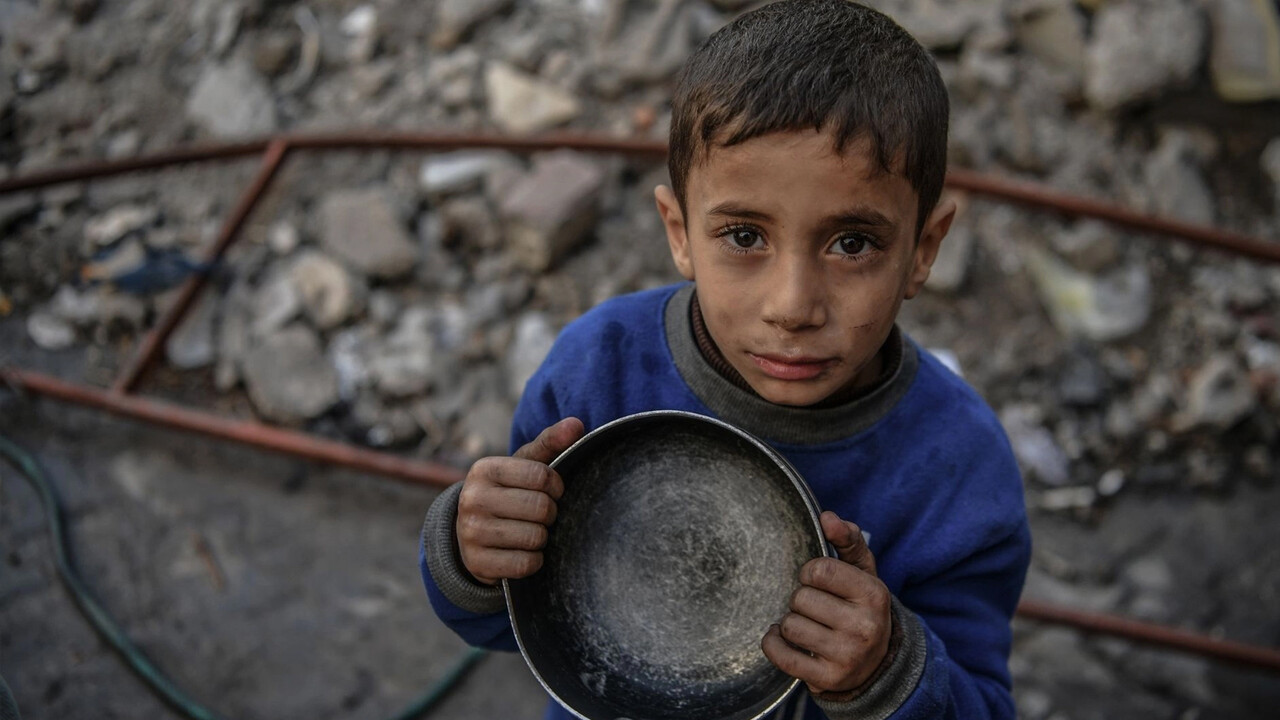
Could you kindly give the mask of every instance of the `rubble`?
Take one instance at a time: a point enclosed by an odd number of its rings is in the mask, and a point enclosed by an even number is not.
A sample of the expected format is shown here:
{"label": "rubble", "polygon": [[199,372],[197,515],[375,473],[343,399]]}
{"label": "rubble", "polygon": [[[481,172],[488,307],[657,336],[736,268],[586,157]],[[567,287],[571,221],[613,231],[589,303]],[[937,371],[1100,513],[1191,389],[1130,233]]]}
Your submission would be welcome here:
{"label": "rubble", "polygon": [[47,311],[36,311],[27,318],[27,330],[33,342],[41,348],[47,350],[62,350],[72,347],[76,340],[76,332],[73,326],[60,318]]}
{"label": "rubble", "polygon": [[1247,375],[1234,358],[1226,355],[1215,355],[1210,361],[1196,371],[1188,387],[1187,405],[1183,414],[1174,421],[1179,429],[1185,430],[1200,426],[1210,426],[1220,430],[1227,430],[1248,415],[1256,407],[1257,397]]}
{"label": "rubble", "polygon": [[1138,331],[1146,324],[1151,308],[1151,283],[1148,271],[1141,265],[1133,264],[1100,277],[1096,277],[1076,271],[1052,254],[1029,245],[1025,251],[1027,268],[1036,282],[1036,287],[1055,325],[1063,333],[1070,336],[1082,336],[1097,341],[1108,341],[1126,337]]}
{"label": "rubble", "polygon": [[291,325],[260,340],[246,352],[241,363],[248,394],[259,414],[273,421],[288,424],[298,424],[316,417],[330,409],[339,399],[337,377],[331,365],[327,362],[316,336],[306,328],[298,325]]}
{"label": "rubble", "polygon": [[403,276],[411,272],[417,259],[417,252],[385,193],[377,189],[337,191],[326,196],[320,205],[321,245],[352,269],[374,278],[389,279]]}
{"label": "rubble", "polygon": [[215,135],[226,137],[269,134],[277,128],[277,115],[270,89],[254,68],[245,61],[233,61],[226,65],[210,64],[204,69],[192,90],[187,102],[187,115],[195,122]]}
{"label": "rubble", "polygon": [[121,205],[85,223],[84,235],[87,246],[95,248],[111,245],[127,235],[152,225],[159,217],[159,210],[153,206],[131,205]]}
{"label": "rubble", "polygon": [[1264,0],[1215,0],[1205,4],[1211,20],[1212,34],[1210,68],[1214,86],[1219,95],[1229,102],[1253,102],[1280,97],[1280,12],[1275,5]]}
{"label": "rubble", "polygon": [[295,289],[305,314],[317,328],[325,330],[335,327],[363,309],[364,289],[344,267],[319,252],[310,251],[299,254],[293,261],[288,271],[289,278]]}
{"label": "rubble", "polygon": [[515,326],[514,337],[505,361],[508,395],[512,398],[519,398],[527,382],[541,364],[554,343],[556,333],[546,315],[538,312],[530,312],[520,317]]}
{"label": "rubble", "polygon": [[580,102],[574,95],[558,87],[522,72],[502,62],[490,62],[484,73],[485,88],[490,118],[502,130],[515,134],[530,134],[551,129],[564,124],[578,117],[582,111]]}
{"label": "rubble", "polygon": [[[224,262],[210,269],[199,262],[254,170],[251,160],[136,174],[0,196],[0,332],[9,332],[2,354],[46,352],[51,366],[84,360],[84,379],[105,382],[193,271],[211,271],[204,295],[165,349],[187,393],[215,388],[210,406],[350,442],[455,464],[505,450],[512,408],[561,327],[593,305],[620,293],[676,281],[651,199],[654,185],[668,182],[662,163],[568,152],[529,156],[485,150],[292,154]],[[902,326],[997,407],[1025,476],[1037,551],[1029,591],[1106,611],[1133,612],[1194,626],[1222,608],[1244,605],[1179,575],[1191,562],[1174,564],[1171,586],[1125,569],[1215,519],[1192,512],[1204,504],[1238,514],[1233,533],[1267,527],[1250,503],[1279,485],[1280,273],[1268,266],[1086,219],[1055,216],[972,196],[954,224],[921,295],[903,305]],[[439,2],[424,9],[402,0],[332,3],[34,0],[0,7],[9,41],[0,46],[0,179],[82,159],[134,157],[216,137],[353,128],[541,133],[565,129],[660,140],[667,131],[672,73],[694,46],[751,3],[738,0]],[[1156,214],[1273,239],[1280,222],[1280,140],[1263,107],[1231,105],[1274,94],[1272,7],[1261,0],[875,0],[934,50],[951,98],[950,166],[983,171]],[[1212,715],[1255,717],[1194,667],[1126,666],[1128,655],[1097,642],[1015,625],[1015,698],[1027,717]],[[1273,626],[1223,620],[1226,635]],[[1190,685],[1166,697],[1152,690],[1185,680]]]}
{"label": "rubble", "polygon": [[604,171],[597,163],[571,151],[557,151],[535,157],[531,172],[516,182],[501,202],[500,210],[506,224],[507,247],[531,271],[545,271],[583,239],[594,224],[599,199],[605,178]]}
{"label": "rubble", "polygon": [[204,367],[213,364],[216,359],[216,323],[218,310],[216,299],[213,295],[203,295],[193,305],[184,316],[182,321],[166,341],[165,350],[169,364],[179,369],[188,370]]}
{"label": "rubble", "polygon": [[1091,104],[1100,109],[1110,111],[1135,102],[1147,100],[1168,89],[1186,83],[1203,60],[1207,33],[1197,5],[1191,0],[1125,0],[1103,4],[1094,17],[1092,34],[1085,56],[1085,94]]}

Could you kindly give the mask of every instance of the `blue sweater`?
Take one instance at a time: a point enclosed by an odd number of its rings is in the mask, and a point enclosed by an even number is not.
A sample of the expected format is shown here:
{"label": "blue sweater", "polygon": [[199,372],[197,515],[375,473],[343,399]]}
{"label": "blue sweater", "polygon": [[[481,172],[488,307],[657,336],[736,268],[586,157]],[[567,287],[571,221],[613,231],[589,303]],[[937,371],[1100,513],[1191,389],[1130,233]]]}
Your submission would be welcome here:
{"label": "blue sweater", "polygon": [[[717,417],[759,436],[786,457],[807,481],[821,506],[857,523],[868,535],[880,577],[917,630],[904,643],[893,665],[914,664],[883,675],[865,695],[875,700],[875,709],[809,702],[804,718],[831,716],[982,719],[1015,717],[1008,667],[1012,616],[1023,584],[1031,550],[1020,477],[1005,434],[989,407],[959,378],[897,331],[890,339],[903,345],[898,370],[871,395],[834,408],[810,409],[775,406],[725,380],[710,367],[694,344],[688,310],[692,286],[685,284],[618,297],[598,306],[565,328],[542,366],[527,384],[513,422],[511,446],[514,450],[563,417],[580,417],[588,431],[621,416],[654,409],[683,410]],[[450,592],[456,581],[441,582],[447,559],[428,563],[431,534],[449,541],[454,508],[447,508],[425,531],[420,563],[428,594],[439,617],[469,643],[495,649],[516,649],[507,615],[497,605],[471,602],[484,588]],[[547,718],[571,718],[570,713],[552,703]]]}

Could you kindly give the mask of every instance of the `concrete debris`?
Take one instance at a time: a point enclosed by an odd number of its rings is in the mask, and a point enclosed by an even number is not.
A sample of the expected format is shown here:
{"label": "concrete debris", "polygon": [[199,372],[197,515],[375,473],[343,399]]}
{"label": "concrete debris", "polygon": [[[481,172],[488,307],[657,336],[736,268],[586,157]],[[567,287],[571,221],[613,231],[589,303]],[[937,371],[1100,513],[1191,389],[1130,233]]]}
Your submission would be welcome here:
{"label": "concrete debris", "polygon": [[302,310],[302,304],[297,287],[286,272],[278,267],[257,289],[253,303],[251,333],[254,337],[266,337],[279,330],[296,318]]}
{"label": "concrete debris", "polygon": [[1187,83],[1205,58],[1206,30],[1196,3],[1191,0],[1131,0],[1127,2],[1114,2],[1103,5],[1094,17],[1092,37],[1086,51],[1085,64],[1085,94],[1090,103],[1101,110],[1110,111],[1139,101],[1148,100],[1169,89]]}
{"label": "concrete debris", "polygon": [[326,196],[320,205],[321,245],[353,270],[374,278],[393,279],[411,273],[417,260],[417,251],[385,192],[377,189],[337,191]]}
{"label": "concrete debris", "polygon": [[37,310],[28,317],[26,325],[28,333],[34,343],[43,350],[62,350],[72,347],[76,340],[76,331],[72,325],[53,314],[47,311]]}
{"label": "concrete debris", "polygon": [[453,48],[477,25],[491,17],[505,10],[514,4],[514,0],[442,0],[435,5],[436,9],[434,29],[429,41],[435,48],[445,50]]}
{"label": "concrete debris", "polygon": [[469,456],[501,455],[507,453],[512,415],[514,408],[510,403],[501,400],[489,398],[478,402],[464,413],[461,420],[462,440],[460,444],[462,450]]}
{"label": "concrete debris", "polygon": [[1209,226],[1215,223],[1215,205],[1213,196],[1195,160],[1194,140],[1186,135],[1178,133],[1166,133],[1146,166],[1146,185],[1151,189],[1150,196],[1153,211],[1164,216],[1183,220],[1190,223]]}
{"label": "concrete debris", "polygon": [[299,325],[292,325],[262,339],[244,355],[242,369],[249,396],[259,414],[270,420],[287,424],[298,424],[321,415],[339,400],[336,374],[324,355],[318,340],[313,332]]}
{"label": "concrete debris", "polygon": [[520,317],[515,326],[513,341],[508,351],[505,364],[508,381],[508,396],[513,399],[518,399],[523,392],[525,384],[541,364],[554,343],[556,333],[546,315],[538,312],[530,312]]}
{"label": "concrete debris", "polygon": [[530,271],[545,271],[586,237],[594,223],[605,176],[603,168],[593,160],[571,151],[559,151],[535,157],[531,172],[519,181],[501,202],[501,212],[505,222],[508,249]]}
{"label": "concrete debris", "polygon": [[415,306],[403,312],[396,328],[377,346],[366,360],[369,375],[375,387],[385,396],[396,398],[418,395],[430,388],[437,368],[435,358],[437,354],[434,340],[429,326],[432,318],[430,309]]}
{"label": "concrete debris", "polygon": [[431,156],[423,162],[419,176],[422,189],[430,196],[437,196],[467,192],[480,188],[484,180],[495,172],[520,168],[520,162],[507,153],[478,151],[457,151]]}
{"label": "concrete debris", "polygon": [[211,64],[205,67],[193,88],[186,105],[188,118],[216,136],[233,137],[270,134],[277,128],[277,118],[274,100],[265,81],[247,61],[233,60],[226,64]]}
{"label": "concrete debris", "polygon": [[285,221],[278,221],[271,226],[268,232],[268,246],[278,255],[288,255],[297,247],[300,241],[300,233],[296,225]]}
{"label": "concrete debris", "polygon": [[288,274],[306,315],[317,328],[326,330],[337,326],[363,309],[364,289],[343,266],[319,252],[309,251],[299,255],[289,267]]}
{"label": "concrete debris", "polygon": [[490,119],[503,130],[515,134],[530,134],[551,129],[569,122],[578,117],[582,113],[581,103],[572,93],[520,71],[503,62],[490,62],[484,74]]}
{"label": "concrete debris", "polygon": [[91,219],[85,223],[84,232],[86,244],[92,248],[109,246],[127,235],[144,229],[154,224],[159,216],[159,211],[155,206],[132,205],[123,205],[112,209],[104,214]]}
{"label": "concrete debris", "polygon": [[263,35],[255,42],[252,58],[253,65],[257,71],[268,77],[274,78],[285,74],[296,61],[300,51],[299,42],[293,34],[282,32],[275,32]]}
{"label": "concrete debris", "polygon": [[106,286],[96,286],[78,290],[70,286],[61,286],[47,306],[48,311],[61,320],[85,329],[116,324],[135,329],[142,327],[147,313],[146,303],[138,297],[114,291]]}
{"label": "concrete debris", "polygon": [[1118,231],[1111,225],[1095,220],[1081,220],[1050,236],[1054,252],[1066,260],[1076,269],[1085,273],[1097,274],[1113,267],[1120,259],[1120,244]]}
{"label": "concrete debris", "polygon": [[243,281],[233,284],[222,301],[216,341],[217,345],[217,354],[214,375],[215,388],[223,392],[229,391],[239,383],[241,376],[240,365],[249,348],[250,325],[253,309],[254,295],[247,285]]}
{"label": "concrete debris", "polygon": [[1260,162],[1264,173],[1270,178],[1273,188],[1276,206],[1280,208],[1280,135],[1268,143],[1261,155]]}
{"label": "concrete debris", "polygon": [[498,218],[487,200],[481,196],[465,196],[448,200],[440,207],[439,214],[445,241],[451,245],[481,250],[492,250],[501,246],[503,238],[503,230]]}
{"label": "concrete debris", "polygon": [[1034,4],[1015,22],[1015,35],[1020,46],[1032,55],[1056,69],[1069,73],[1072,77],[1083,78],[1084,68],[1086,35],[1085,18],[1072,0],[1054,0]]}
{"label": "concrete debris", "polygon": [[1058,488],[1070,482],[1070,460],[1057,443],[1053,434],[1042,424],[1040,411],[1029,405],[1010,405],[1000,412],[1000,421],[1009,437],[1015,455],[1025,475],[1045,485]]}
{"label": "concrete debris", "polygon": [[1068,336],[1080,336],[1102,342],[1124,338],[1140,330],[1146,323],[1151,311],[1151,284],[1149,274],[1145,267],[1137,264],[1097,277],[1078,272],[1049,252],[1030,246],[1024,251],[1026,266],[1036,283],[1036,288],[1056,327]]}
{"label": "concrete debris", "polygon": [[464,47],[449,55],[435,58],[428,69],[427,81],[430,87],[434,88],[439,102],[447,108],[458,109],[470,106],[479,96],[479,76],[483,58],[472,48]]}
{"label": "concrete debris", "polygon": [[[428,154],[374,151],[291,154],[224,262],[207,269],[201,261],[255,171],[255,160],[198,164],[0,195],[0,361],[104,385],[194,271],[211,271],[207,289],[165,348],[172,368],[157,391],[223,413],[306,427],[327,437],[461,466],[484,454],[505,453],[512,408],[561,327],[606,298],[677,281],[653,206],[653,186],[670,183],[662,161],[566,152],[540,156],[462,149]],[[1024,475],[1035,544],[1028,596],[1262,638],[1280,634],[1269,605],[1237,600],[1276,597],[1280,576],[1267,517],[1275,516],[1280,452],[1280,269],[1094,221],[1055,215],[974,196],[951,230],[922,295],[903,305],[904,328],[999,409]],[[130,158],[216,138],[353,129],[544,133],[567,128],[654,141],[667,136],[672,72],[703,39],[758,0],[486,0],[301,2],[297,0],[32,0],[0,3],[0,179],[11,179],[83,159]],[[948,165],[1026,181],[1152,213],[1271,239],[1280,225],[1280,139],[1269,125],[1280,41],[1270,0],[872,0],[932,48],[952,104]],[[305,512],[325,512],[344,485],[264,456],[253,479],[222,471],[188,477],[224,452],[200,453],[199,462],[143,466],[155,449],[137,453],[119,485],[96,483],[65,443],[145,443],[150,431],[114,426],[83,434],[77,412],[64,439],[53,421],[26,435],[70,484],[66,497],[93,547],[158,549],[162,557],[102,563],[104,587],[130,587],[137,562],[184,572],[138,594],[168,627],[207,616],[205,563],[154,528],[123,541],[94,516],[111,490],[146,500],[133,520],[160,515],[201,526],[237,603],[263,601],[244,558],[278,535],[244,528],[307,526]],[[1146,658],[1132,648],[1046,627],[1016,624],[1012,665],[1019,717],[1266,717],[1271,687]],[[35,717],[135,716],[129,695],[39,692],[65,682],[64,663],[39,642],[66,623],[48,614],[29,538],[31,513],[21,492],[0,505],[0,544],[17,552],[0,573],[0,617],[11,617]],[[307,665],[341,653],[296,653],[277,642],[252,675],[268,689],[288,688],[285,716],[312,717],[357,699],[366,708],[394,703],[384,692],[414,679],[343,688],[324,680],[345,670]],[[288,561],[287,566],[326,568],[301,579],[278,572],[285,625],[334,597],[343,615],[380,618],[417,591],[359,579],[359,567]],[[527,707],[491,706],[458,717],[523,717],[542,707],[546,695],[530,680]],[[318,557],[346,559],[364,531],[310,534],[329,541]],[[343,508],[390,518],[379,503],[415,490],[387,488]],[[244,627],[224,633],[236,658],[264,655]],[[258,671],[301,667],[302,685]],[[198,658],[210,667],[236,665],[217,649]],[[1163,569],[1141,568],[1148,557],[1178,558]],[[84,667],[101,665],[103,651],[88,648]],[[160,481],[175,468],[184,482]]]}
{"label": "concrete debris", "polygon": [[1252,102],[1280,98],[1280,10],[1271,0],[1216,0],[1205,4],[1211,21],[1212,33],[1212,45],[1210,55],[1210,69],[1215,89],[1222,98],[1230,102]]}
{"label": "concrete debris", "polygon": [[216,359],[216,325],[218,310],[216,299],[212,294],[203,294],[186,313],[182,321],[166,341],[165,350],[169,364],[178,369],[187,370],[205,367],[214,363]]}
{"label": "concrete debris", "polygon": [[1174,426],[1178,432],[1206,426],[1222,431],[1228,430],[1251,413],[1257,404],[1257,396],[1248,375],[1233,356],[1225,354],[1214,355],[1204,366],[1197,370],[1189,383],[1186,406],[1183,412],[1175,418]]}
{"label": "concrete debris", "polygon": [[347,14],[340,23],[340,30],[349,39],[346,53],[349,61],[356,63],[366,63],[376,54],[380,35],[378,11],[373,5],[365,4],[357,7]]}

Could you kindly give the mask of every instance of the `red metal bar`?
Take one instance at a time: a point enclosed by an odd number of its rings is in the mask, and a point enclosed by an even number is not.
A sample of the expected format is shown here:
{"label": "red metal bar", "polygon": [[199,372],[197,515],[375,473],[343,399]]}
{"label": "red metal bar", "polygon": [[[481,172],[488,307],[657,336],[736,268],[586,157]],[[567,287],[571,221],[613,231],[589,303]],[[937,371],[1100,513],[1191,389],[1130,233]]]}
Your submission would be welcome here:
{"label": "red metal bar", "polygon": [[[1139,213],[1118,205],[1061,193],[1035,184],[1005,179],[969,170],[953,169],[947,173],[947,186],[1031,207],[1075,216],[1096,218],[1138,231],[1159,234],[1269,262],[1280,262],[1280,243],[1241,234]],[[509,137],[485,133],[473,134],[351,131],[347,132],[284,134],[274,139],[295,148],[319,150],[399,149],[440,150],[467,148],[491,148],[522,152],[561,148],[622,154],[659,160],[666,155],[666,144],[660,141],[617,138],[587,134],[563,133],[524,137]],[[28,176],[0,181],[0,193],[181,163],[242,156],[260,152],[268,146],[268,139],[240,143],[182,148],[141,158],[107,162],[95,162],[44,171]]]}
{"label": "red metal bar", "polygon": [[[117,394],[68,382],[43,374],[17,369],[0,370],[0,379],[16,388],[61,401],[93,408],[131,419],[239,443],[260,449],[377,474],[413,483],[440,487],[461,481],[465,476],[461,470],[441,464],[406,459],[392,454],[364,449],[298,432],[285,430],[250,421],[231,420],[138,397]],[[1272,672],[1280,672],[1280,650],[1222,640],[1191,632],[1111,615],[1083,612],[1033,600],[1022,600],[1017,609],[1017,616],[1028,620],[1052,623],[1186,652]]]}
{"label": "red metal bar", "polygon": [[168,337],[176,328],[206,283],[214,265],[219,261],[237,237],[239,231],[280,166],[288,150],[286,141],[276,139],[268,145],[258,172],[222,227],[218,239],[206,258],[206,268],[190,277],[158,323],[144,337],[137,351],[112,388],[117,393],[130,393],[160,354]]}
{"label": "red metal bar", "polygon": [[578,133],[549,133],[532,136],[507,136],[488,133],[461,134],[428,132],[374,132],[303,133],[286,135],[291,148],[323,150],[356,150],[391,149],[436,151],[462,149],[497,149],[525,153],[556,149],[571,149],[589,152],[611,153],[656,160],[665,159],[668,145],[662,141],[647,140]]}
{"label": "red metal bar", "polygon": [[465,476],[460,470],[440,464],[403,458],[392,454],[369,450],[295,431],[286,430],[251,421],[229,419],[152,400],[107,391],[64,381],[48,375],[17,369],[0,369],[0,378],[16,388],[65,402],[93,408],[131,419],[238,443],[265,450],[381,475],[413,483],[441,487],[460,481]]}
{"label": "red metal bar", "polygon": [[1098,633],[1200,655],[1232,663],[1280,673],[1280,651],[1273,649],[1217,639],[1205,635],[1117,616],[1080,611],[1033,600],[1022,600],[1017,609],[1018,616],[1026,619],[1070,626],[1086,632]]}
{"label": "red metal bar", "polygon": [[1095,218],[1137,231],[1172,236],[1197,244],[1228,251],[1258,260],[1280,264],[1280,242],[1270,242],[1242,234],[1139,213],[1121,206],[1087,198],[1060,193],[1041,186],[1008,180],[972,171],[956,169],[948,172],[946,182],[947,186],[973,193],[991,196],[1013,203],[1074,216]]}
{"label": "red metal bar", "polygon": [[131,172],[156,169],[171,165],[222,159],[230,159],[263,154],[269,143],[269,138],[233,143],[194,145],[160,152],[150,155],[107,161],[94,161],[33,172],[28,175],[0,180],[0,194],[25,190],[31,190],[55,184],[93,179]]}

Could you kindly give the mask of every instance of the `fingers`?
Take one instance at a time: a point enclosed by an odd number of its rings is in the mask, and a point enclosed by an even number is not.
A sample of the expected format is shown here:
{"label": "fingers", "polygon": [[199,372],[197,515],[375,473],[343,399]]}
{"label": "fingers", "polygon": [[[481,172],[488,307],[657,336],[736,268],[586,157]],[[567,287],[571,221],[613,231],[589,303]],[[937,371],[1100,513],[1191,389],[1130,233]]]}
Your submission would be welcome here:
{"label": "fingers", "polygon": [[472,551],[471,562],[467,564],[468,570],[476,579],[487,585],[493,585],[502,579],[517,579],[527,577],[535,573],[542,567],[543,555],[539,552],[504,550],[489,548],[478,548]]}
{"label": "fingers", "polygon": [[790,645],[825,659],[834,659],[840,657],[843,651],[837,635],[832,632],[830,628],[802,615],[788,612],[777,625],[781,635]]}
{"label": "fingers", "polygon": [[780,626],[775,624],[769,628],[761,643],[761,650],[770,661],[780,670],[786,674],[812,684],[821,684],[821,680],[827,680],[830,672],[825,661],[791,645],[782,636]]}
{"label": "fingers", "polygon": [[858,526],[853,523],[843,520],[832,511],[822,512],[820,519],[824,534],[835,548],[840,559],[874,576],[877,576],[875,560]]}
{"label": "fingers", "polygon": [[581,421],[570,416],[545,429],[533,440],[516,451],[512,457],[524,459],[546,464],[551,462],[562,452],[583,436],[584,432],[584,427]]}
{"label": "fingers", "polygon": [[484,485],[495,486],[533,491],[547,494],[553,499],[558,499],[563,495],[564,487],[562,479],[557,472],[544,463],[527,459],[499,457],[482,458],[474,464],[467,478],[473,487]]}
{"label": "fingers", "polygon": [[505,549],[535,552],[543,549],[547,541],[549,532],[546,526],[538,523],[476,516],[468,516],[459,520],[458,534],[460,542],[477,548]]}

